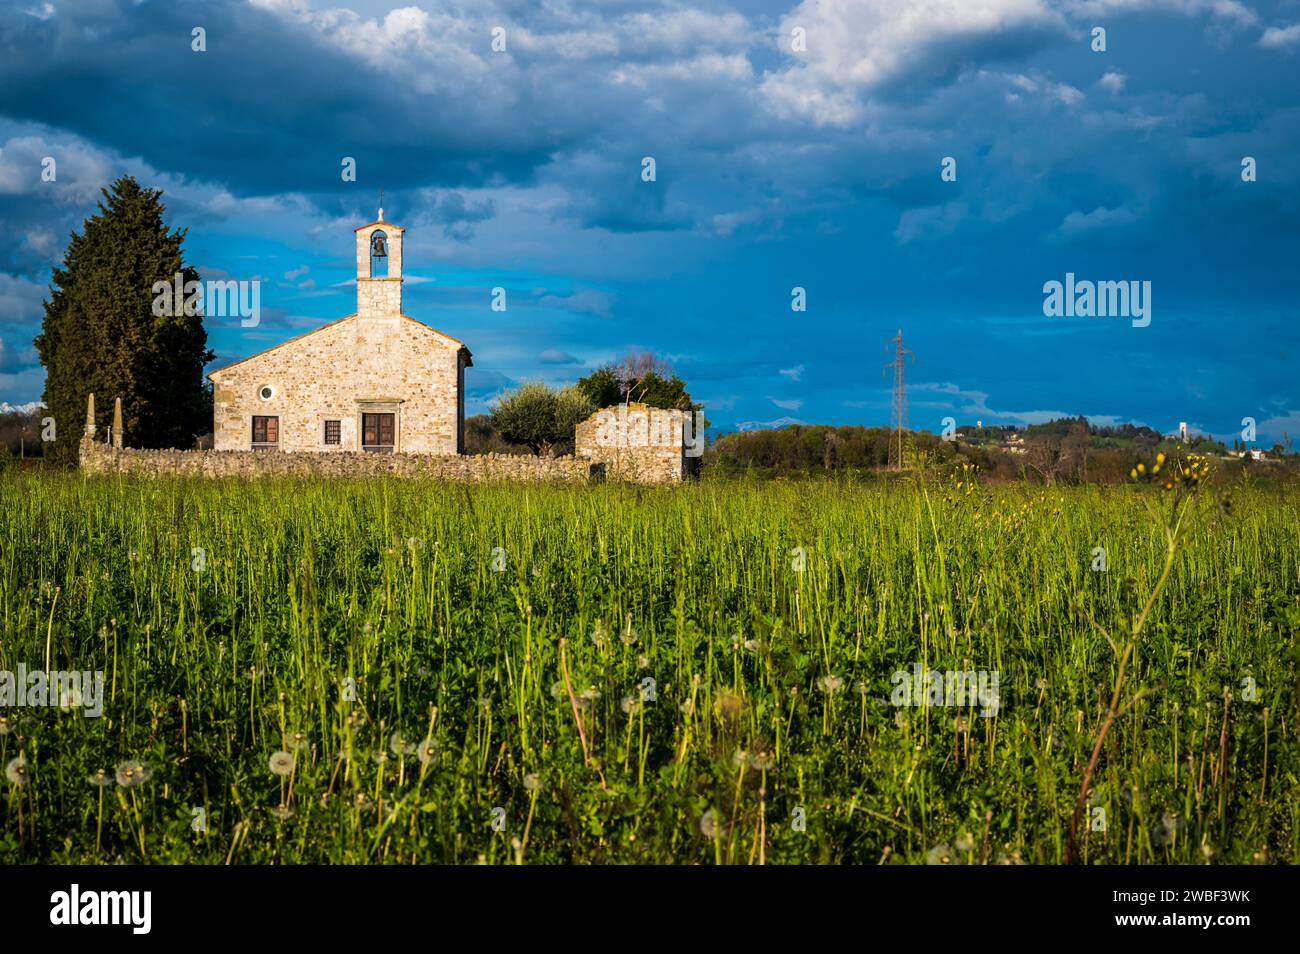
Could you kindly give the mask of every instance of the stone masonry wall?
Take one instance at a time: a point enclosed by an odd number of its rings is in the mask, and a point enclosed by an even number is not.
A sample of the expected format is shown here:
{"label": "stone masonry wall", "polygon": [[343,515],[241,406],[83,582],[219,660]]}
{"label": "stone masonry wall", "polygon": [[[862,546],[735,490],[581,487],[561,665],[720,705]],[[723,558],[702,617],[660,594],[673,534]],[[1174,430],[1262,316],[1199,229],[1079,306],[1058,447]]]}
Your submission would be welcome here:
{"label": "stone masonry wall", "polygon": [[363,452],[287,453],[272,451],[195,451],[120,449],[85,437],[80,444],[81,470],[88,474],[119,474],[146,477],[178,476],[251,478],[281,476],[344,477],[381,476],[472,482],[495,480],[584,482],[602,479],[603,470],[598,462],[573,457],[543,458],[531,456],[481,455],[378,454]]}
{"label": "stone masonry wall", "polygon": [[[360,451],[362,412],[394,413],[396,449],[402,453],[454,455],[461,450],[462,380],[466,354],[459,343],[412,319],[399,316],[388,318],[346,318],[258,355],[210,373],[214,386],[214,448],[220,451],[251,451],[253,415],[279,417],[279,450],[336,454]],[[340,420],[341,444],[325,445],[325,420]],[[400,283],[369,280],[366,287],[400,289]],[[269,400],[259,396],[263,386],[273,389]]]}
{"label": "stone masonry wall", "polygon": [[607,478],[645,483],[679,482],[693,472],[696,458],[687,457],[684,436],[686,412],[655,408],[642,403],[634,402],[603,409],[577,425],[575,433],[575,453],[577,457],[603,464]]}

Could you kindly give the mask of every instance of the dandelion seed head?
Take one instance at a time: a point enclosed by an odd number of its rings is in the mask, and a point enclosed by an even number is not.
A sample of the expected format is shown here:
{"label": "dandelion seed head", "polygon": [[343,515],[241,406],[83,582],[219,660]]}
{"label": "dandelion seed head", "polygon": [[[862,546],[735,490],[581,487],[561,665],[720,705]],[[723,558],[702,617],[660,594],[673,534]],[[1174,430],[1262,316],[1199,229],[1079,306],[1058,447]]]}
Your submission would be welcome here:
{"label": "dandelion seed head", "polygon": [[286,751],[276,751],[270,757],[268,763],[270,771],[275,775],[280,776],[287,776],[291,774],[293,770],[295,761],[293,754]]}
{"label": "dandelion seed head", "polygon": [[725,721],[732,722],[739,720],[744,710],[744,703],[742,697],[728,690],[723,690],[717,695],[716,706],[718,713]]}
{"label": "dandelion seed head", "polygon": [[1158,846],[1166,846],[1173,843],[1179,824],[1178,815],[1164,813],[1152,832],[1152,842]]}
{"label": "dandelion seed head", "polygon": [[116,767],[115,778],[118,785],[125,788],[137,786],[148,780],[151,774],[148,768],[139,761],[129,760],[121,763]]}
{"label": "dandelion seed head", "polygon": [[951,847],[946,844],[940,844],[931,848],[927,853],[926,860],[926,865],[950,865],[955,863],[954,854]]}
{"label": "dandelion seed head", "polygon": [[715,838],[717,833],[716,814],[713,809],[709,809],[702,814],[699,823],[699,828],[702,835],[706,838],[711,839]]}
{"label": "dandelion seed head", "polygon": [[28,784],[30,780],[30,772],[27,760],[22,756],[18,756],[8,762],[5,769],[5,776],[9,783],[15,786],[20,787]]}
{"label": "dandelion seed head", "polygon": [[416,755],[419,761],[423,765],[430,765],[436,761],[438,753],[438,746],[436,741],[425,738],[416,748]]}

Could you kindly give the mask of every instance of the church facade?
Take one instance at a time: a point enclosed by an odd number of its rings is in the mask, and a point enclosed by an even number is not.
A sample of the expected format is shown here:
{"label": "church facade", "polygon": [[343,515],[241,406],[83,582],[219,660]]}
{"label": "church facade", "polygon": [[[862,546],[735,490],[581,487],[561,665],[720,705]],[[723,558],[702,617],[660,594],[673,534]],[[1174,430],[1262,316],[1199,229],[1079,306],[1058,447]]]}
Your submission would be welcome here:
{"label": "church facade", "polygon": [[473,360],[465,344],[402,313],[403,228],[384,221],[381,208],[376,221],[355,229],[357,265],[357,312],[208,374],[214,388],[214,449],[301,452],[355,451],[449,455],[463,452],[464,372]]}

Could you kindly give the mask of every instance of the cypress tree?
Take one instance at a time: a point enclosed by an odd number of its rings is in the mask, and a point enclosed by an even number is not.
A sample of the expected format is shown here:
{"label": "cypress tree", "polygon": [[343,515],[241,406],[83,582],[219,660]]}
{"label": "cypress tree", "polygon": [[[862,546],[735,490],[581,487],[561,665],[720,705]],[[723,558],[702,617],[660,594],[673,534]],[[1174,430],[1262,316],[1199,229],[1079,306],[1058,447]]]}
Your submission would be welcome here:
{"label": "cypress tree", "polygon": [[45,452],[55,462],[74,464],[83,430],[87,393],[95,392],[98,435],[101,440],[111,419],[114,398],[121,397],[127,444],[136,447],[191,447],[197,435],[210,431],[212,418],[211,390],[203,382],[203,366],[212,359],[201,313],[186,316],[182,307],[171,308],[169,314],[154,315],[154,282],[172,283],[179,272],[185,282],[198,281],[198,272],[184,263],[182,245],[186,230],[167,230],[160,190],[143,189],[132,176],[123,176],[103,191],[97,214],[85,219],[81,233],[72,232],[62,268],[55,268],[41,333],[34,342],[47,373],[43,401],[56,423],[57,439]]}

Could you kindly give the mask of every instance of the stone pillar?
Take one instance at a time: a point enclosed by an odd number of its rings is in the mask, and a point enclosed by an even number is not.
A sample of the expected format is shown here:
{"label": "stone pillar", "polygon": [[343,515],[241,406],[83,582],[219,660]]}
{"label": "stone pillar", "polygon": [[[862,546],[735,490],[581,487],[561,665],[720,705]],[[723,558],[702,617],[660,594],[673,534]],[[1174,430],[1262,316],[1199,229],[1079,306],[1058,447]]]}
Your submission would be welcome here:
{"label": "stone pillar", "polygon": [[88,396],[87,409],[87,414],[85,426],[85,436],[89,438],[93,438],[96,432],[94,395],[91,391]]}
{"label": "stone pillar", "polygon": [[115,448],[121,450],[124,446],[124,439],[122,419],[122,406],[120,397],[115,399],[114,415],[112,429],[112,441]]}

